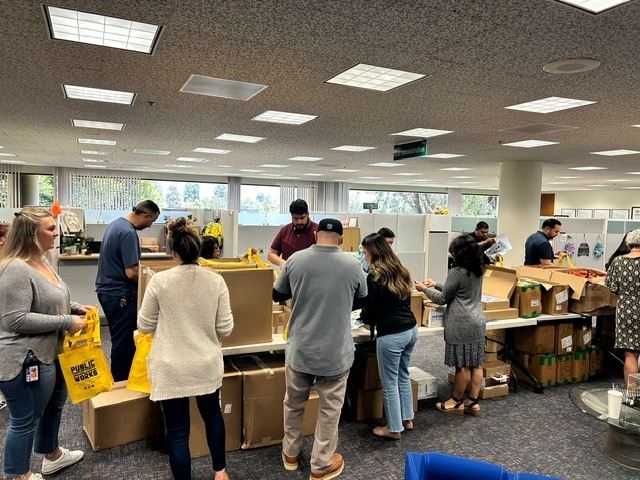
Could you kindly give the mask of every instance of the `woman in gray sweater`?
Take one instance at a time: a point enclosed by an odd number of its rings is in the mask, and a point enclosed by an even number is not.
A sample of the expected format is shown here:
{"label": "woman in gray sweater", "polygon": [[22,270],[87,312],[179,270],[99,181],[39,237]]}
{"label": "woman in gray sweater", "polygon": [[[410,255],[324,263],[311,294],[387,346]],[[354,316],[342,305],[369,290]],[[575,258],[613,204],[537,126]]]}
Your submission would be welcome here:
{"label": "woman in gray sweater", "polygon": [[[486,321],[481,302],[482,281],[484,270],[482,255],[474,239],[468,235],[461,235],[453,240],[448,248],[455,261],[455,266],[449,271],[444,285],[439,284],[430,279],[416,283],[416,288],[424,292],[431,301],[440,305],[447,304],[444,322],[445,356],[445,365],[455,367],[455,382],[452,398],[444,402],[437,402],[436,407],[443,413],[461,415],[468,413],[477,416],[480,412],[478,397],[482,380],[482,370],[481,365],[484,361],[484,342],[486,331]],[[468,399],[464,402],[463,397],[470,376],[471,382]]]}

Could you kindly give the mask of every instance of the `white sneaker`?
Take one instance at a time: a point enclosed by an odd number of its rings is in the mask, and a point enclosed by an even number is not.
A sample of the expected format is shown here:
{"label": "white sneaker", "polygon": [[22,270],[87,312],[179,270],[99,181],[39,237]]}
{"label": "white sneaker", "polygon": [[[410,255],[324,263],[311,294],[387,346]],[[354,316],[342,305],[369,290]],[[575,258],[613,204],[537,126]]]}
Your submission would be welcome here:
{"label": "white sneaker", "polygon": [[77,450],[73,451],[60,447],[62,454],[56,461],[49,460],[45,457],[42,464],[42,473],[46,475],[54,473],[78,462],[83,458],[84,452]]}
{"label": "white sneaker", "polygon": [[0,410],[4,409],[7,406],[6,401],[3,395],[1,393],[0,396]]}

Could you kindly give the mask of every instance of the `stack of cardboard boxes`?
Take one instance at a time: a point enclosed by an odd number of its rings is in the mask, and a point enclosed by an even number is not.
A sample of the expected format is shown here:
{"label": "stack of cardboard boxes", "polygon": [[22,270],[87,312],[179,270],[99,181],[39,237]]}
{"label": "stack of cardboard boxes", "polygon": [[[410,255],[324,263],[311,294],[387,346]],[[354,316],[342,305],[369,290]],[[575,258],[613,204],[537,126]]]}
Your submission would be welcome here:
{"label": "stack of cardboard boxes", "polygon": [[510,299],[515,288],[516,282],[516,272],[510,269],[492,266],[488,266],[485,271],[482,287],[482,305],[487,320],[495,320],[512,319],[518,317],[518,309],[510,307]]}
{"label": "stack of cardboard boxes", "polygon": [[[478,398],[485,399],[509,395],[509,391],[510,365],[501,361],[493,361],[482,364],[483,377],[481,387]],[[448,374],[448,379],[450,383],[455,383],[455,370],[451,369]],[[470,380],[467,385],[466,390],[468,391],[470,387]]]}

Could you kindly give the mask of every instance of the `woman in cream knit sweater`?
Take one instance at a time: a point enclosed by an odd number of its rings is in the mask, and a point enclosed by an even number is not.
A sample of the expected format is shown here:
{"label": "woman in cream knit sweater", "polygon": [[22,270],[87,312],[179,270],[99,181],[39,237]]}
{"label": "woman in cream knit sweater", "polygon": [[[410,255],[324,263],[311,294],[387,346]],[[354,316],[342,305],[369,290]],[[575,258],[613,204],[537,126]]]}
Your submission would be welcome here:
{"label": "woman in cream knit sweater", "polygon": [[189,480],[191,476],[191,464],[189,448],[189,397],[194,396],[204,422],[216,480],[228,480],[225,457],[225,430],[219,400],[224,368],[220,339],[229,335],[234,327],[227,287],[221,275],[197,265],[201,243],[197,233],[187,228],[186,219],[180,218],[169,225],[169,239],[172,255],[179,265],[168,270],[156,273],[149,281],[138,316],[138,328],[141,332],[154,334],[151,352],[147,359],[148,371],[151,387],[151,401],[161,401],[167,429],[169,456],[172,473],[176,480]]}

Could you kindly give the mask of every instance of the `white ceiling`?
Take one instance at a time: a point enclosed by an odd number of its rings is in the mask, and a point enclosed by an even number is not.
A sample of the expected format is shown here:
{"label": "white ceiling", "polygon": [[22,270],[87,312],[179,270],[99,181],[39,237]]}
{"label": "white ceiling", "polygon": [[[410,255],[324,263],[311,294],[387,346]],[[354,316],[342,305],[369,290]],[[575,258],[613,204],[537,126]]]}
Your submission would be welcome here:
{"label": "white ceiling", "polygon": [[[597,16],[553,0],[362,0],[334,1],[266,0],[229,1],[219,0],[58,0],[50,5],[159,25],[163,30],[152,55],[56,40],[50,38],[42,2],[0,0],[0,152],[17,155],[0,159],[21,160],[30,165],[82,167],[81,157],[107,158],[109,168],[148,171],[173,168],[178,174],[269,179],[264,173],[302,180],[498,189],[500,161],[543,162],[543,190],[617,190],[640,185],[640,163],[640,154],[612,157],[594,155],[589,152],[619,149],[640,150],[640,100],[639,82],[640,2],[633,1]],[[429,75],[413,84],[384,93],[325,83],[328,79],[359,62]],[[192,74],[267,85],[266,89],[246,102],[179,92]],[[393,168],[376,167],[373,163],[393,161],[393,145],[419,139],[389,134],[415,128],[432,128],[455,132],[427,139],[429,154],[453,153],[465,156],[451,159],[414,158],[401,161]],[[62,84],[135,92],[133,106],[65,99]],[[551,96],[596,101],[593,105],[547,114],[509,110],[504,107]],[[602,62],[598,69],[564,76],[543,71],[544,64],[565,59],[594,59]],[[250,120],[267,109],[315,115],[317,119],[300,126],[265,123]],[[72,119],[126,123],[123,132],[72,127]],[[509,132],[504,130],[541,124],[569,126],[576,128],[546,134]],[[260,136],[266,139],[254,145],[213,139],[223,133]],[[528,149],[500,145],[521,140],[546,140],[560,144]],[[178,157],[209,157],[209,162],[179,169],[171,167]],[[115,148],[77,144],[77,137],[118,140]],[[344,144],[376,147],[364,153],[339,152],[330,149]],[[232,150],[227,155],[197,154],[191,150],[200,147]],[[133,154],[135,148],[171,151],[167,156]],[[81,148],[114,152],[104,157],[80,154]],[[567,169],[578,166],[603,166],[608,170],[581,172]],[[323,157],[319,162],[299,162],[288,160],[295,156]],[[441,171],[448,166],[472,169],[464,172]],[[289,165],[285,168],[262,167],[266,164]],[[346,174],[342,169],[360,170]]]}

